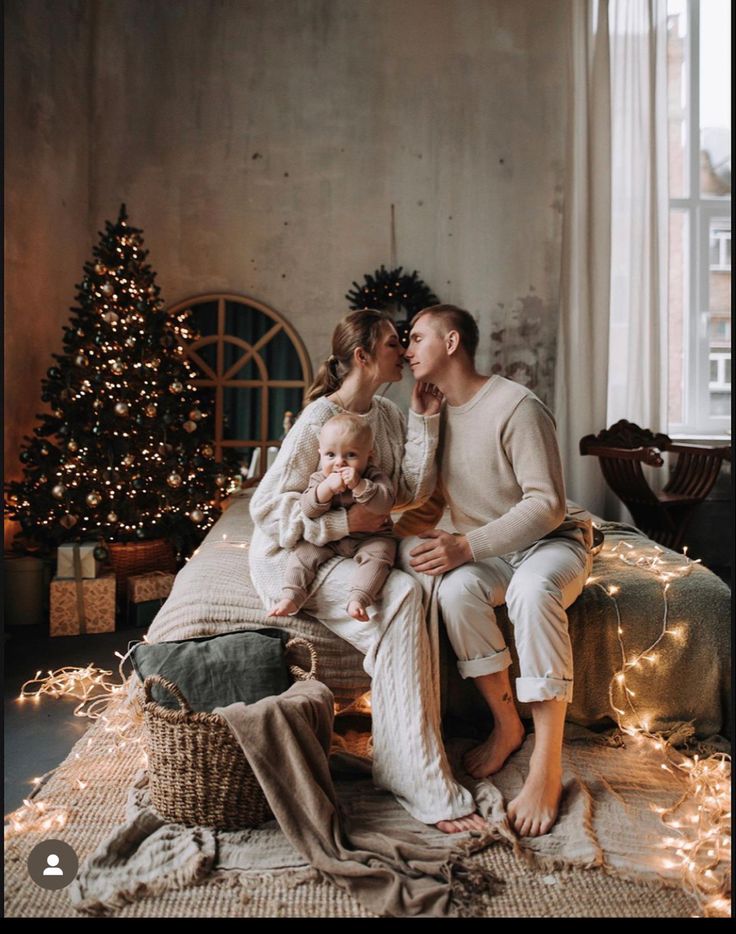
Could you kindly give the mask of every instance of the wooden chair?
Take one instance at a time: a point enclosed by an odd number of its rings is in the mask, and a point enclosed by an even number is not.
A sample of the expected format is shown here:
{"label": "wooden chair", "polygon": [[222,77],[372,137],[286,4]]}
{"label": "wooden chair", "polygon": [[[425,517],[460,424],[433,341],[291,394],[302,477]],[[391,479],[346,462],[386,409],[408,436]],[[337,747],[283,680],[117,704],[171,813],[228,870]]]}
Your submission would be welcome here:
{"label": "wooden chair", "polygon": [[[717,479],[723,460],[731,460],[730,446],[691,445],[674,443],[666,434],[656,434],[624,419],[595,435],[586,436],[580,440],[580,454],[598,456],[604,477],[609,486],[629,509],[637,526],[656,542],[674,550],[680,550],[690,520],[697,506],[707,497]],[[642,470],[642,464],[658,467],[663,466],[662,452],[676,453],[677,458],[671,478],[659,494],[652,490]]]}

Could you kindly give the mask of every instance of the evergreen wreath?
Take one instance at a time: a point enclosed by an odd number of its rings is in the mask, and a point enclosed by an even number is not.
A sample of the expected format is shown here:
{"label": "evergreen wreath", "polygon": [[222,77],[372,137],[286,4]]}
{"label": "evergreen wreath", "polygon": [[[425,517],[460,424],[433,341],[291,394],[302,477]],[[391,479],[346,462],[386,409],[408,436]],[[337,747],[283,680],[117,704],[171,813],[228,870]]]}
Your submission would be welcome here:
{"label": "evergreen wreath", "polygon": [[396,322],[402,341],[409,330],[409,322],[414,315],[424,308],[439,303],[439,299],[419,276],[416,270],[409,274],[404,272],[402,266],[389,270],[383,265],[371,275],[364,274],[365,285],[361,286],[355,280],[352,284],[354,288],[345,295],[353,310],[372,308],[379,310],[392,310],[402,307],[406,313],[406,321]]}

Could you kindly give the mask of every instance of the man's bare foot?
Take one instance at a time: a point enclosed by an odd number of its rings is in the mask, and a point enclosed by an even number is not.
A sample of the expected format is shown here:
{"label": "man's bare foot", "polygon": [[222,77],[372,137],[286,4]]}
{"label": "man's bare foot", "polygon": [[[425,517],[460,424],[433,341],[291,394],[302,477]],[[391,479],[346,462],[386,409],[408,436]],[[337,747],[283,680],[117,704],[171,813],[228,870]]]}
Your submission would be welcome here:
{"label": "man's bare foot", "polygon": [[475,811],[474,813],[458,819],[443,821],[438,822],[435,826],[444,833],[448,834],[472,831],[483,832],[489,830],[489,823]]}
{"label": "man's bare foot", "polygon": [[534,768],[533,756],[529,774],[520,793],[508,804],[507,811],[509,821],[520,836],[538,836],[548,833],[557,819],[562,792],[561,769],[555,766],[542,765]]}
{"label": "man's bare foot", "polygon": [[359,621],[368,621],[369,619],[367,612],[358,600],[351,600],[348,604],[347,610],[350,616]]}
{"label": "man's bare foot", "polygon": [[297,604],[291,599],[286,598],[279,601],[268,613],[268,617],[280,617],[289,616],[296,613],[299,610]]}
{"label": "man's bare foot", "polygon": [[500,771],[511,754],[520,748],[524,741],[525,731],[523,724],[519,721],[506,725],[497,724],[492,731],[488,739],[481,744],[469,750],[464,757],[463,763],[469,774],[478,779],[486,777]]}

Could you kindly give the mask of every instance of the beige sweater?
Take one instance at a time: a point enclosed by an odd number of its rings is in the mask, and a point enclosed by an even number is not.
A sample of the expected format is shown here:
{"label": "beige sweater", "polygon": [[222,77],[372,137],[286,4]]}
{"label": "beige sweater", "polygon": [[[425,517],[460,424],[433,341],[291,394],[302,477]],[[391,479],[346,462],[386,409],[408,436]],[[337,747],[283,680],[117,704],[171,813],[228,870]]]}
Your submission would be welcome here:
{"label": "beige sweater", "polygon": [[[286,436],[276,459],[254,492],[250,510],[256,528],[250,550],[250,568],[253,583],[265,606],[278,596],[289,552],[302,538],[318,546],[349,536],[346,508],[332,509],[317,518],[308,518],[302,509],[301,497],[309,482],[310,476],[319,466],[318,436],[323,423],[342,410],[322,396],[306,407]],[[394,403],[382,397],[374,397],[371,409],[363,416],[372,428],[374,438],[373,463],[393,480],[396,511],[423,501],[431,494],[436,482],[436,452],[439,435],[440,416],[421,417],[409,411],[408,421]],[[311,590],[317,588],[333,563],[328,562],[320,568]]]}
{"label": "beige sweater", "polygon": [[[565,534],[581,528],[589,548],[592,541],[592,529],[588,518],[574,518],[566,513],[565,489],[553,417],[544,404],[526,387],[494,374],[469,401],[460,406],[443,406],[440,451],[440,475],[437,493],[421,512],[425,526],[437,520],[446,502],[455,530],[466,535],[475,560],[521,551],[550,534]],[[408,516],[398,533],[407,535],[416,530],[415,521]]]}

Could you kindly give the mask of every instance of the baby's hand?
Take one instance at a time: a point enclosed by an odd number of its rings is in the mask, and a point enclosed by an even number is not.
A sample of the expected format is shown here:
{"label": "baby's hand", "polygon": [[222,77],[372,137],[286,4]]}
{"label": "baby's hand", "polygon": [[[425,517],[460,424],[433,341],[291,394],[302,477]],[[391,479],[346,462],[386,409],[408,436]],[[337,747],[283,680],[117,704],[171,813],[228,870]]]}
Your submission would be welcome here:
{"label": "baby's hand", "polygon": [[344,479],[340,471],[333,471],[326,479],[325,481],[331,491],[335,494],[346,491],[346,487]]}
{"label": "baby's hand", "polygon": [[353,467],[345,467],[340,469],[340,473],[347,489],[352,490],[359,484],[362,478],[360,474]]}

